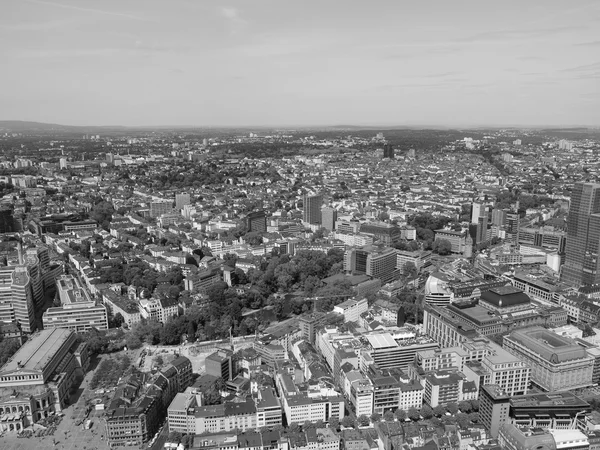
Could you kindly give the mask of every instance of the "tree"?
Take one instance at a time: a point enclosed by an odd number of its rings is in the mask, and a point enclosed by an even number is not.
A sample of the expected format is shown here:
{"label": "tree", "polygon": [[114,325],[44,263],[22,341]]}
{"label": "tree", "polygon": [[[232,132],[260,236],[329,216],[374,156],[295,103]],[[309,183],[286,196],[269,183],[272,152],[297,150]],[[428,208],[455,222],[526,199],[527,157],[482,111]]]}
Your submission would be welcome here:
{"label": "tree", "polygon": [[399,421],[403,421],[405,420],[407,416],[407,412],[404,410],[399,408],[395,411],[395,415],[398,420]]}
{"label": "tree", "polygon": [[464,428],[468,427],[469,423],[470,423],[468,415],[464,413],[459,413],[455,415],[457,424],[460,428]]}
{"label": "tree", "polygon": [[447,411],[451,413],[453,415],[457,414],[458,410],[459,409],[457,404],[454,402],[450,402],[452,403],[448,403],[446,407]]}
{"label": "tree", "polygon": [[303,423],[302,428],[302,430],[305,431],[312,428],[316,428],[316,427],[315,423],[308,420],[307,420]]}
{"label": "tree", "polygon": [[430,422],[432,426],[437,428],[441,426],[442,426],[443,423],[441,419],[437,417],[432,417],[430,420]]}
{"label": "tree", "polygon": [[411,420],[416,421],[420,419],[420,413],[418,409],[414,407],[410,407],[408,411],[408,416]]}
{"label": "tree", "polygon": [[430,419],[432,416],[433,418],[433,412],[432,408],[428,405],[427,406],[426,404],[421,407],[420,414],[424,419]]}
{"label": "tree", "polygon": [[407,261],[403,266],[403,275],[409,280],[414,280],[418,275],[418,270],[413,262],[409,261]]}
{"label": "tree", "polygon": [[446,239],[436,239],[433,244],[434,245],[433,250],[435,252],[442,256],[450,254],[452,249],[452,245],[450,241]]}
{"label": "tree", "polygon": [[164,361],[161,355],[157,355],[154,359],[153,361],[155,365],[159,367],[159,368],[163,366],[164,365]]}
{"label": "tree", "polygon": [[441,417],[445,412],[445,408],[441,405],[437,404],[433,409],[433,415],[437,417]]}
{"label": "tree", "polygon": [[472,410],[476,412],[479,411],[479,401],[476,399],[470,401],[472,408]]}
{"label": "tree", "polygon": [[472,406],[470,401],[461,401],[458,406],[462,413],[470,413],[472,410]]}
{"label": "tree", "polygon": [[391,411],[389,410],[384,413],[383,417],[386,422],[389,422],[394,421],[395,417],[394,413]]}
{"label": "tree", "polygon": [[365,427],[370,425],[370,420],[368,416],[363,414],[364,415],[359,416],[357,419],[359,426],[361,426]]}
{"label": "tree", "polygon": [[288,425],[288,432],[293,433],[298,433],[300,430],[300,426],[298,423],[294,422],[293,422]]}
{"label": "tree", "polygon": [[339,418],[335,416],[331,416],[328,421],[329,423],[330,428],[334,430],[339,430],[340,424]]}
{"label": "tree", "polygon": [[341,424],[341,425],[347,428],[351,428],[355,426],[355,421],[350,416],[346,416],[342,419]]}
{"label": "tree", "polygon": [[479,413],[477,412],[472,412],[468,414],[468,417],[470,421],[475,423],[479,422]]}
{"label": "tree", "polygon": [[174,431],[171,431],[168,436],[167,441],[170,442],[174,442],[178,444],[181,442],[182,438],[182,434],[178,432]]}

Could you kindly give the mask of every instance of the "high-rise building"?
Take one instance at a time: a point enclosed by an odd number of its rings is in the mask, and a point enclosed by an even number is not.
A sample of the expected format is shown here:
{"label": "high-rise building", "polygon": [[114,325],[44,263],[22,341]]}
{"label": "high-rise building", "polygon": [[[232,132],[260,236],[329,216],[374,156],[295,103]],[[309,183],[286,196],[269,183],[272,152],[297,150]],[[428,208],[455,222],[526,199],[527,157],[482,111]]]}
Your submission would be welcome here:
{"label": "high-rise building", "polygon": [[310,224],[321,224],[322,222],[321,209],[323,201],[322,195],[320,194],[311,195],[305,194],[303,200],[303,222]]}
{"label": "high-rise building", "polygon": [[322,216],[322,223],[323,227],[329,231],[333,231],[335,228],[335,224],[337,220],[337,209],[330,207],[324,207],[321,212]]}
{"label": "high-rise building", "polygon": [[478,224],[478,220],[481,215],[481,210],[482,212],[483,205],[479,203],[474,203],[472,204],[471,215],[471,223],[474,224]]}
{"label": "high-rise building", "polygon": [[60,158],[59,161],[59,168],[60,170],[69,168],[68,167],[68,165],[67,158]]}
{"label": "high-rise building", "polygon": [[477,231],[476,235],[475,244],[479,244],[487,241],[488,212],[489,208],[485,206],[480,209],[480,215],[477,220]]}
{"label": "high-rise building", "polygon": [[520,217],[518,211],[514,212],[507,212],[506,217],[506,227],[507,237],[513,244],[517,244],[519,239],[520,225]]}
{"label": "high-rise building", "polygon": [[185,205],[189,205],[191,202],[191,198],[189,193],[181,193],[175,195],[175,206],[178,211],[182,209]]}
{"label": "high-rise building", "polygon": [[0,320],[4,322],[12,322],[15,320],[20,324],[22,332],[29,333],[34,332],[36,328],[35,321],[35,312],[34,293],[32,287],[32,281],[27,266],[23,265],[11,266],[0,267]]}
{"label": "high-rise building", "polygon": [[492,211],[492,224],[496,226],[502,227],[506,225],[507,219],[507,212],[501,209],[495,208]]}
{"label": "high-rise building", "polygon": [[600,281],[600,260],[598,256],[600,244],[600,184],[578,182],[575,185],[572,192],[569,213],[567,223],[567,238],[565,251],[566,255],[564,264],[561,271],[561,280],[576,286],[598,284]]}
{"label": "high-rise building", "polygon": [[255,211],[248,214],[246,219],[247,223],[247,232],[267,232],[267,225],[266,214],[264,210],[258,210],[260,211]]}
{"label": "high-rise building", "polygon": [[394,150],[391,144],[388,144],[384,145],[384,152],[383,157],[386,158],[394,159]]}

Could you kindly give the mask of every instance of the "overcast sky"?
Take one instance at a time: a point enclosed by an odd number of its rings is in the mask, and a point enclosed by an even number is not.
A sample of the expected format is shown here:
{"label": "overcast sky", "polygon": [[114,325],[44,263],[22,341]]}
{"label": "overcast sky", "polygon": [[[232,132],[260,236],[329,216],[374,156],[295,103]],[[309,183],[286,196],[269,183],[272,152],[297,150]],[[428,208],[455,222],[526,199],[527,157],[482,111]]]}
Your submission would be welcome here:
{"label": "overcast sky", "polygon": [[600,0],[507,0],[503,1],[421,0],[246,0],[242,1],[172,0],[0,0],[0,119],[38,121],[77,125],[375,125],[600,125]]}

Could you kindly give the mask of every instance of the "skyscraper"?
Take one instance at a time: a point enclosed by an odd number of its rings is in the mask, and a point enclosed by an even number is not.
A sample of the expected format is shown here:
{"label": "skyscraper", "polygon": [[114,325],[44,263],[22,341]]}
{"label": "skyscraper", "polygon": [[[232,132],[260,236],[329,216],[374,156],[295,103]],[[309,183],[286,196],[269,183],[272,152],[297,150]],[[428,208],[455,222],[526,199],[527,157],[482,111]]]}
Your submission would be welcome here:
{"label": "skyscraper", "polygon": [[330,207],[324,207],[321,212],[322,214],[322,224],[325,229],[332,231],[335,229],[335,223],[337,219],[337,209]]}
{"label": "skyscraper", "polygon": [[567,223],[567,238],[565,252],[565,262],[561,271],[561,280],[577,286],[595,284],[600,283],[600,275],[599,271],[600,261],[598,257],[600,242],[600,184],[579,182],[575,184],[571,197],[569,213]]}
{"label": "skyscraper", "polygon": [[384,152],[383,157],[386,158],[394,159],[394,150],[391,144],[385,144],[384,147]]}
{"label": "skyscraper", "polygon": [[483,205],[480,210],[480,214],[477,220],[477,231],[476,235],[475,244],[479,244],[483,242],[487,241],[488,214],[489,207]]}
{"label": "skyscraper", "polygon": [[303,222],[310,224],[321,224],[322,222],[321,209],[323,201],[321,194],[309,195],[305,193],[303,200]]}

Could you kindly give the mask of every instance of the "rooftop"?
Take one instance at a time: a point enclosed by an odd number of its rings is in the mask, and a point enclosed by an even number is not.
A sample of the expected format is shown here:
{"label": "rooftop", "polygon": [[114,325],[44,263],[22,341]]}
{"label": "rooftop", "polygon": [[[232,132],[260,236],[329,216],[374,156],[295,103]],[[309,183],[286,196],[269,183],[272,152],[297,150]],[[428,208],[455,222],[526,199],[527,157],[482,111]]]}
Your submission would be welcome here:
{"label": "rooftop", "polygon": [[31,371],[42,371],[58,351],[65,343],[73,333],[72,330],[57,328],[53,329],[43,330],[33,335],[13,356],[0,370],[0,374],[4,374],[10,372],[18,370]]}

